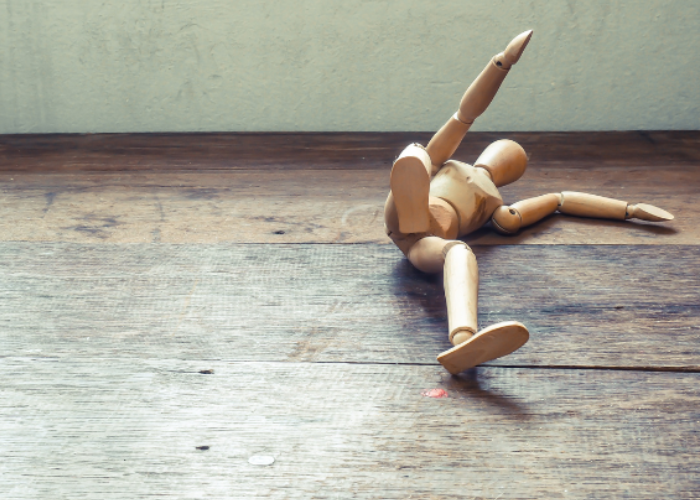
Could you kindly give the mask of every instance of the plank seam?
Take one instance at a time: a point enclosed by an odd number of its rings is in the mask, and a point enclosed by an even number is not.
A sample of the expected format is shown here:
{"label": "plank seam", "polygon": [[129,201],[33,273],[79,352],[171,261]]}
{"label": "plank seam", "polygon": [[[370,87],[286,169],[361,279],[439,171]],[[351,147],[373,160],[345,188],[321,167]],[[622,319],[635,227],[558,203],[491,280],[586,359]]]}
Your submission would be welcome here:
{"label": "plank seam", "polygon": [[[131,360],[150,361],[178,361],[190,363],[209,363],[214,362],[228,364],[277,364],[314,365],[322,364],[335,365],[389,366],[440,367],[439,363],[397,362],[331,361],[291,361],[269,360],[230,360],[211,358],[164,358],[104,357],[94,358],[86,357],[84,358],[76,358],[83,361],[98,360],[102,362],[109,361],[122,361],[127,362]],[[564,365],[541,365],[511,364],[505,365],[486,363],[478,366],[486,368],[514,369],[574,371],[625,371],[700,374],[700,367],[652,367],[648,366],[640,367],[626,366]],[[51,360],[62,361],[66,357],[56,356],[0,356],[4,360]]]}

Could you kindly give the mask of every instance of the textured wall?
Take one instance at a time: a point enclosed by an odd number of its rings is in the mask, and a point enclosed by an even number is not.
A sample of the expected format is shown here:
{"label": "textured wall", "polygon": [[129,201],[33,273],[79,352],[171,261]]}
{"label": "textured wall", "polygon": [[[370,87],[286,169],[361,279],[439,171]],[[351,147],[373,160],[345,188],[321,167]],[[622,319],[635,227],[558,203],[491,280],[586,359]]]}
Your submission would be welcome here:
{"label": "textured wall", "polygon": [[494,53],[501,51],[512,37],[527,28],[535,29],[533,40],[487,113],[477,123],[475,130],[700,129],[700,0],[685,0],[127,0],[0,0],[0,133],[49,132],[196,131],[359,131],[435,130],[454,111],[462,92]]}

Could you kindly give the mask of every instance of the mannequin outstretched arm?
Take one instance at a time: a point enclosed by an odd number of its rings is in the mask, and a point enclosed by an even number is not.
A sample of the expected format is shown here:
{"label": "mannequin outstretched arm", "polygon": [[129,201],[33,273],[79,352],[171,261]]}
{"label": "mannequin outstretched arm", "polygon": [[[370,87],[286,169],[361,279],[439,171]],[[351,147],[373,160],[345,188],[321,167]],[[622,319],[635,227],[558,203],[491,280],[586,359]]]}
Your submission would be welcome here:
{"label": "mannequin outstretched arm", "polygon": [[519,35],[511,41],[505,50],[494,57],[467,90],[462,98],[459,109],[435,135],[431,140],[426,148],[432,160],[433,175],[441,165],[451,158],[475,119],[483,113],[492,101],[512,66],[518,62],[530,39],[533,32],[529,30]]}
{"label": "mannequin outstretched arm", "polygon": [[557,211],[566,214],[584,217],[624,220],[632,218],[656,222],[660,222],[673,220],[674,216],[668,212],[655,206],[643,203],[631,204],[620,200],[584,193],[566,191],[561,193],[552,193],[520,201],[510,206],[502,206],[497,209],[492,218],[492,222],[495,229],[504,234],[515,234],[522,228],[530,225]]}

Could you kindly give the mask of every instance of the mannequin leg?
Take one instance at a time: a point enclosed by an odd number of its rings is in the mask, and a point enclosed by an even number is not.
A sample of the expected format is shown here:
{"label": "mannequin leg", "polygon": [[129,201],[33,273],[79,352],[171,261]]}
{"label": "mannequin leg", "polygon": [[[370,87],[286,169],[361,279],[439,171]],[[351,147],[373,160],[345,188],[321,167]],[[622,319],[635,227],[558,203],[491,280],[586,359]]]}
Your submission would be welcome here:
{"label": "mannequin leg", "polygon": [[510,354],[526,343],[529,337],[528,329],[520,323],[513,321],[498,323],[477,332],[478,268],[474,254],[466,244],[455,241],[453,245],[446,246],[444,270],[444,284],[448,310],[449,338],[455,347],[440,354],[437,359],[451,374],[456,374],[485,362]]}
{"label": "mannequin leg", "polygon": [[390,177],[390,186],[398,218],[400,232],[406,234],[427,232],[430,226],[429,195],[432,166],[430,162],[430,158],[423,147],[413,144],[405,148],[393,165]]}
{"label": "mannequin leg", "polygon": [[513,321],[494,324],[478,332],[477,312],[478,290],[478,268],[475,256],[469,247],[461,241],[451,241],[431,236],[420,239],[409,249],[407,256],[414,266],[424,272],[435,273],[444,268],[444,284],[448,315],[449,340],[455,347],[440,354],[437,359],[451,374],[457,374],[469,368],[511,353],[527,342],[529,334],[524,325]]}
{"label": "mannequin leg", "polygon": [[458,243],[447,249],[444,267],[444,286],[448,315],[449,340],[454,345],[458,345],[473,337],[478,327],[477,317],[478,287],[478,267],[475,255],[467,245]]}

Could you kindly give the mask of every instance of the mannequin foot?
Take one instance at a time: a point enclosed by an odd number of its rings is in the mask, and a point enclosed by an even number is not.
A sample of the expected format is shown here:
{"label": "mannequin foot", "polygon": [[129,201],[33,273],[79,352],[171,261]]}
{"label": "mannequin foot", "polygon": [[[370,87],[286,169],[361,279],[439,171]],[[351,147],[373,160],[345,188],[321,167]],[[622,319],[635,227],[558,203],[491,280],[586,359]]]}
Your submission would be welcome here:
{"label": "mannequin foot", "polygon": [[508,321],[492,325],[480,331],[464,342],[440,354],[437,359],[450,373],[454,375],[488,361],[510,354],[526,343],[529,338],[529,333],[526,327],[521,323],[513,321]]}
{"label": "mannequin foot", "polygon": [[394,201],[399,221],[399,230],[405,234],[428,232],[430,225],[429,196],[430,184],[430,177],[425,165],[421,159],[415,156],[402,156],[394,164],[391,172],[390,183]]}

